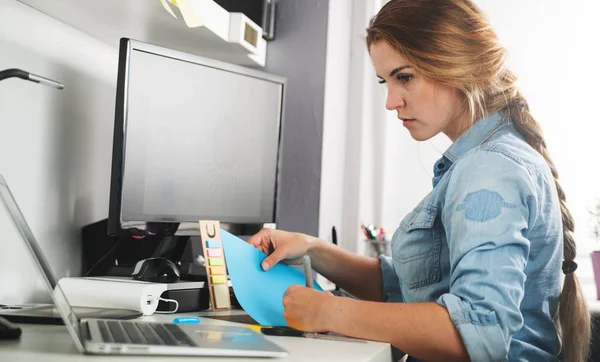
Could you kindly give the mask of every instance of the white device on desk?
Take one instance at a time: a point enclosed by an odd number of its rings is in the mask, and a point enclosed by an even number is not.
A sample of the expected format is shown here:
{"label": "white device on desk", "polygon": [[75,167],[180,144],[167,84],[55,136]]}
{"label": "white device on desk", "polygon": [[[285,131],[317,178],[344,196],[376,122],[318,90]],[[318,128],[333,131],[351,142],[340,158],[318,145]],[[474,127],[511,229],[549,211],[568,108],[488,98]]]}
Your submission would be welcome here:
{"label": "white device on desk", "polygon": [[18,230],[26,247],[34,262],[41,272],[44,283],[51,295],[73,341],[80,352],[93,354],[166,355],[276,357],[285,357],[288,353],[276,344],[267,340],[263,335],[248,328],[210,325],[179,325],[168,323],[157,323],[96,319],[79,319],[56,280],[42,251],[3,178],[0,174],[0,198],[4,207]]}
{"label": "white device on desk", "polygon": [[136,310],[142,312],[143,315],[152,315],[157,309],[161,294],[167,290],[167,285],[163,283],[155,283],[141,282],[129,279],[113,279],[79,278],[75,277],[73,278],[63,278],[59,280],[58,284],[72,306],[90,307],[121,308]]}

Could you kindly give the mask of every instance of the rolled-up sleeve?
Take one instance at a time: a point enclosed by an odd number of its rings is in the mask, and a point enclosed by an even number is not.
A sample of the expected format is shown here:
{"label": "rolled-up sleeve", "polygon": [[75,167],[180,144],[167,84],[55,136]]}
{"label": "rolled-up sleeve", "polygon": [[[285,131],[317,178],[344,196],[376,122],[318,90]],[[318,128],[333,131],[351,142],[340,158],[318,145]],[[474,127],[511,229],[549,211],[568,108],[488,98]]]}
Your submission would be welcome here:
{"label": "rolled-up sleeve", "polygon": [[437,303],[447,308],[452,321],[459,332],[472,361],[492,361],[505,360],[513,334],[523,327],[523,317],[520,311],[526,277],[524,271],[529,255],[530,245],[527,235],[529,228],[537,213],[537,202],[534,184],[527,169],[517,161],[497,152],[479,150],[465,156],[456,164],[449,181],[442,217],[448,243],[451,268],[450,291],[438,298]]}
{"label": "rolled-up sleeve", "polygon": [[379,257],[380,261],[380,265],[382,273],[383,285],[383,300],[386,302],[403,302],[402,295],[400,288],[400,284],[391,258],[383,255]]}

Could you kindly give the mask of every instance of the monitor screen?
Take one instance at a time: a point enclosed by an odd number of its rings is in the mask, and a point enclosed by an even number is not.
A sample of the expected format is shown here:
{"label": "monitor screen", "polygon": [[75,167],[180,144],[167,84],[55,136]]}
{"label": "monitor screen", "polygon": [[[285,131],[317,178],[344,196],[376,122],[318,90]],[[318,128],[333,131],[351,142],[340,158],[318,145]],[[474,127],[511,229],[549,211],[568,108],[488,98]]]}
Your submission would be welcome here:
{"label": "monitor screen", "polygon": [[256,224],[276,222],[277,181],[284,82],[282,78],[251,69],[233,65],[127,39],[122,39],[120,50],[110,207],[109,232],[114,235],[116,228],[144,229],[147,223],[192,223],[196,226],[198,220],[218,220],[225,223]]}

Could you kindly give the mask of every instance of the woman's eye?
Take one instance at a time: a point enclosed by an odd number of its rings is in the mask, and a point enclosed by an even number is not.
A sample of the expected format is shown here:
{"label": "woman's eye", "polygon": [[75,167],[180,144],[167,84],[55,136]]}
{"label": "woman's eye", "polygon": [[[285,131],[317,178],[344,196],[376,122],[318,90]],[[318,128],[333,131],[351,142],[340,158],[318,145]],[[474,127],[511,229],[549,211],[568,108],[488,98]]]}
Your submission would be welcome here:
{"label": "woman's eye", "polygon": [[403,83],[406,83],[412,80],[413,76],[408,74],[398,74],[395,78]]}
{"label": "woman's eye", "polygon": [[[396,80],[397,80],[403,83],[407,83],[413,79],[413,75],[407,74],[398,74],[395,76]],[[384,79],[380,78],[378,80],[379,85],[380,84],[385,84],[387,83]]]}

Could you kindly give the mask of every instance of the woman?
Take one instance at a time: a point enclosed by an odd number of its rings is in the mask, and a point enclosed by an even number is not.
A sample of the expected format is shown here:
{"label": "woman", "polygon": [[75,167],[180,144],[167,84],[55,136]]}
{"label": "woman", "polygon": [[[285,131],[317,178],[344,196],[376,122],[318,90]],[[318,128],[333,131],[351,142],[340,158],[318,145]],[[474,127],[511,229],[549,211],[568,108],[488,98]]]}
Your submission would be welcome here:
{"label": "woman", "polygon": [[[379,82],[387,84],[387,109],[394,110],[415,141],[426,140],[442,132],[454,142],[434,166],[433,189],[400,224],[392,239],[393,258],[376,259],[359,256],[307,235],[266,229],[251,238],[248,243],[270,254],[261,265],[265,271],[280,261],[292,263],[305,254],[310,255],[314,269],[360,299],[341,298],[299,286],[290,287],[283,298],[284,315],[290,326],[307,331],[331,331],[355,337],[388,342],[413,358],[425,360],[520,361],[585,361],[591,332],[589,315],[576,277],[574,227],[555,168],[549,156],[540,127],[531,114],[526,101],[516,87],[516,76],[505,67],[505,51],[479,9],[468,0],[392,0],[383,7],[367,29],[367,45]],[[566,276],[561,294],[561,269]]]}

